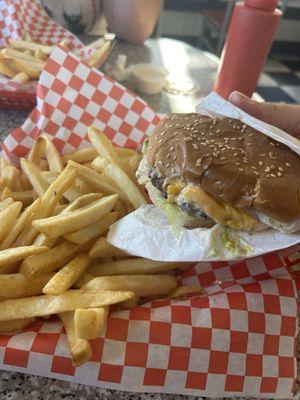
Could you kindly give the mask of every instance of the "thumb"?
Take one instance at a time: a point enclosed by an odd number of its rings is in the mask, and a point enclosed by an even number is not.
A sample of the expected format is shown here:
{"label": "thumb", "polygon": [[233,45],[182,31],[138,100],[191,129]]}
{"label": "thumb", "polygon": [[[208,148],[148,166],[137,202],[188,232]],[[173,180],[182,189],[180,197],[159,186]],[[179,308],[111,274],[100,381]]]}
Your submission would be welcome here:
{"label": "thumb", "polygon": [[258,102],[254,100],[250,99],[244,95],[238,92],[232,92],[229,97],[229,101],[233,104],[249,114],[259,119],[272,125],[276,126],[290,134],[296,136],[300,136],[300,105],[297,105],[280,103]]}

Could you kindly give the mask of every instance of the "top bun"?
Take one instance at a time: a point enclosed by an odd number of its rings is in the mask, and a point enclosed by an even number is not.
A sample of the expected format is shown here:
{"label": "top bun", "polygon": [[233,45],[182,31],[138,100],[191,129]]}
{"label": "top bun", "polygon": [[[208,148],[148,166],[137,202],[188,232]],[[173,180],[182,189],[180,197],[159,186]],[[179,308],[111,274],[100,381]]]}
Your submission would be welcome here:
{"label": "top bun", "polygon": [[174,114],[167,115],[154,130],[150,137],[146,156],[148,161],[163,177],[183,180],[187,184],[197,185],[217,199],[222,199],[237,207],[247,208],[255,215],[262,214],[283,224],[290,223],[300,218],[300,157],[286,146],[271,139],[267,136],[238,120],[230,118],[212,118],[194,113]]}

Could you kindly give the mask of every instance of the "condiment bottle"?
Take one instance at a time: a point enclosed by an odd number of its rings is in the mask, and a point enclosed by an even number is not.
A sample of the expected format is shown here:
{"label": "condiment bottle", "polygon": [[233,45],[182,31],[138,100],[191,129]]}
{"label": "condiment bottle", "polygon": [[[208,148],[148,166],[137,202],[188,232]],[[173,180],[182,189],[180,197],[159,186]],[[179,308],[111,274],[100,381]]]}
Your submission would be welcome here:
{"label": "condiment bottle", "polygon": [[236,4],[234,9],[229,28],[227,38],[222,54],[214,89],[223,98],[227,99],[231,92],[236,90],[241,92],[249,97],[251,97],[256,87],[260,72],[261,72],[273,41],[274,35],[282,14],[282,12],[276,8],[278,0],[245,0]]}

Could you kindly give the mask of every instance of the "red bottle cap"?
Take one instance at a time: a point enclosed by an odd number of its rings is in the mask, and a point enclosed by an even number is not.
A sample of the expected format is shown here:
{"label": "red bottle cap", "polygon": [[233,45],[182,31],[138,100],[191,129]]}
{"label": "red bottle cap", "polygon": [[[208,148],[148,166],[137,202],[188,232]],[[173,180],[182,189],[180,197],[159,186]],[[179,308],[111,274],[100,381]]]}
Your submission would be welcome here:
{"label": "red bottle cap", "polygon": [[250,7],[257,8],[270,11],[274,11],[278,4],[278,0],[245,0],[245,4]]}

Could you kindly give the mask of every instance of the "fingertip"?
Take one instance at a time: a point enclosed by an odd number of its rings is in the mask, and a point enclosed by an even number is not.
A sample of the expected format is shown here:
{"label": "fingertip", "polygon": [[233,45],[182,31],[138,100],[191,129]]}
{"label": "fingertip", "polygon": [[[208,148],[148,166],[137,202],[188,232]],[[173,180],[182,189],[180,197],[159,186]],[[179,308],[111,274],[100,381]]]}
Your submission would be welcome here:
{"label": "fingertip", "polygon": [[248,97],[237,91],[233,91],[229,96],[228,100],[232,103],[235,104],[240,104],[242,102],[246,101],[250,101],[250,99]]}

